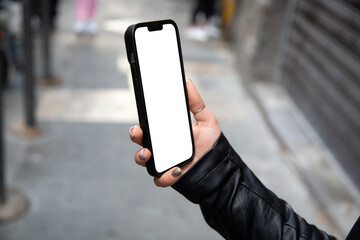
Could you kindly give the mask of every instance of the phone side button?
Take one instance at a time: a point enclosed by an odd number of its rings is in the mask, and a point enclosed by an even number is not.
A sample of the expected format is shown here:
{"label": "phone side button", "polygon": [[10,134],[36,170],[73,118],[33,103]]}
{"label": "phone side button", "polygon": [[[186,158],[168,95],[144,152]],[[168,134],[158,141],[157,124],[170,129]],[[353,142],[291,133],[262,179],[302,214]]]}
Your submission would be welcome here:
{"label": "phone side button", "polygon": [[135,63],[135,56],[133,52],[131,52],[129,56],[129,61],[131,64]]}

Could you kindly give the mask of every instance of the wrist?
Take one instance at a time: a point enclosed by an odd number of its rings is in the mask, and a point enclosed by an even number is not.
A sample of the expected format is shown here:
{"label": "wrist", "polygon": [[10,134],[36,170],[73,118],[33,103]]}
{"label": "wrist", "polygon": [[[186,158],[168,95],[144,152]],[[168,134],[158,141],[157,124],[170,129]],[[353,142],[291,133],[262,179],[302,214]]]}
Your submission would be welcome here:
{"label": "wrist", "polygon": [[[209,177],[209,173],[219,164],[226,159],[227,153],[230,145],[222,132],[219,137],[215,143],[212,148],[211,148],[187,170],[179,180],[172,187],[177,191],[183,195],[193,203],[197,203],[201,200],[203,195],[206,195],[206,192],[210,190],[209,186],[205,182],[209,180],[213,181]],[[213,183],[210,188],[214,187]]]}

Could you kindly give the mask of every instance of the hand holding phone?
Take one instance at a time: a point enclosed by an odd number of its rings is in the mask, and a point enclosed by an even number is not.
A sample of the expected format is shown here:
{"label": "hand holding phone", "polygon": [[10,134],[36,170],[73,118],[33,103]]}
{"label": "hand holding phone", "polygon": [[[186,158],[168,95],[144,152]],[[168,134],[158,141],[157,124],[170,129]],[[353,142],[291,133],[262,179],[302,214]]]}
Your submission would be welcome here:
{"label": "hand holding phone", "polygon": [[149,174],[155,176],[160,176],[169,169],[175,166],[181,167],[192,160],[195,154],[194,143],[188,101],[180,42],[179,32],[175,23],[171,20],[165,20],[161,21],[148,22],[131,25],[127,30],[125,34],[125,39],[127,54],[131,69],[140,125],[143,132],[143,145],[152,152],[152,157],[146,164]]}
{"label": "hand holding phone", "polygon": [[[195,146],[195,155],[192,161],[181,167],[181,174],[178,175],[179,168],[173,168],[162,174],[162,176],[154,178],[154,182],[157,186],[164,187],[170,186],[177,182],[181,176],[207,152],[208,152],[215,143],[221,133],[221,130],[216,118],[207,107],[204,108],[205,105],[200,95],[192,82],[186,80],[189,103],[190,110],[193,114],[196,121],[192,126]],[[136,163],[144,167],[150,159],[151,153],[147,148],[143,148],[136,152],[134,157]],[[143,145],[143,132],[140,126],[135,126],[130,129],[130,137],[132,141],[140,145]],[[177,148],[172,148],[173,154],[177,154]],[[173,174],[176,170],[177,174]],[[172,129],[168,130],[171,132]]]}

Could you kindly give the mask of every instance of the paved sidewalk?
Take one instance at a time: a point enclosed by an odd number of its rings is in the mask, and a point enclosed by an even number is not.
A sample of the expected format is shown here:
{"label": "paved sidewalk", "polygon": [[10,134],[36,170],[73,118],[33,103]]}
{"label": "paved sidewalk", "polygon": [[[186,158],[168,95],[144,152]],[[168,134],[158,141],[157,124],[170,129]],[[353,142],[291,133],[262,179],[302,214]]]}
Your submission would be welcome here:
{"label": "paved sidewalk", "polygon": [[[9,184],[22,190],[30,199],[30,209],[24,218],[8,225],[0,227],[0,240],[77,239],[220,239],[219,235],[207,226],[198,206],[192,204],[170,188],[164,189],[156,188],[146,171],[133,162],[133,154],[138,148],[128,140],[128,129],[138,122],[130,75],[124,47],[123,34],[126,26],[137,21],[170,18],[177,22],[181,32],[185,29],[189,17],[190,1],[180,0],[145,0],[133,1],[117,0],[99,1],[98,22],[100,31],[96,37],[77,37],[72,33],[73,15],[73,1],[62,0],[58,31],[54,36],[55,67],[57,73],[65,82],[56,88],[39,88],[38,113],[41,128],[46,132],[43,138],[32,140],[25,140],[7,132]],[[328,232],[341,237],[343,232],[327,218],[328,214],[313,197],[297,171],[283,160],[286,156],[269,130],[253,100],[244,89],[237,71],[235,58],[227,45],[216,39],[202,43],[182,40],[186,75],[195,83],[208,107],[215,113],[227,138],[249,166],[268,187],[290,203],[299,214]],[[21,103],[19,90],[7,93],[7,113],[8,125],[20,115]]]}

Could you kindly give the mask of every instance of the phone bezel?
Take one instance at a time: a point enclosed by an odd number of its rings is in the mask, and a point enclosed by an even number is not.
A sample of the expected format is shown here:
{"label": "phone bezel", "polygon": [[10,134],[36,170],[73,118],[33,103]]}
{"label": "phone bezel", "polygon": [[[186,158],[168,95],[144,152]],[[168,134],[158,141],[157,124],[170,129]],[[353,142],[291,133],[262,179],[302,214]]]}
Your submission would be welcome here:
{"label": "phone bezel", "polygon": [[165,24],[170,24],[174,27],[176,35],[179,56],[181,68],[182,80],[187,111],[187,115],[191,138],[192,154],[190,158],[183,161],[176,165],[169,168],[162,172],[157,172],[153,156],[151,158],[146,165],[148,173],[153,176],[161,176],[163,173],[176,166],[181,167],[190,162],[194,158],[195,152],[194,140],[191,121],[190,110],[188,99],[188,95],[186,87],[185,73],[179,32],[177,25],[172,19],[166,19],[168,20],[163,20],[139,23],[129,26],[125,33],[125,41],[128,60],[130,64],[136,100],[138,114],[140,125],[143,131],[143,146],[147,148],[152,152],[151,136],[148,121],[141,76],[136,44],[135,33],[138,28],[147,27],[151,31],[157,31],[162,30],[162,26]]}

